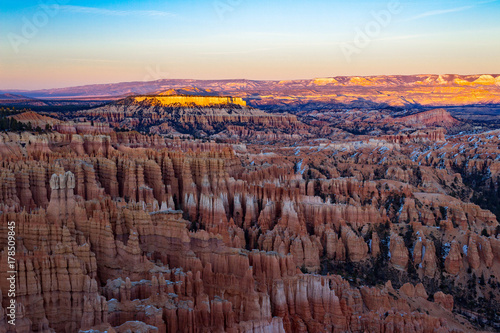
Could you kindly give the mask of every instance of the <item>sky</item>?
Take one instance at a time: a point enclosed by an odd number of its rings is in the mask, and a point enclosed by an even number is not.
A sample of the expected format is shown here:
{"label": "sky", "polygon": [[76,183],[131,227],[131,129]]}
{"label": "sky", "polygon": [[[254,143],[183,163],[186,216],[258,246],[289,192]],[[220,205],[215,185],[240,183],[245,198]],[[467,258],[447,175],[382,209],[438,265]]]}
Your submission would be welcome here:
{"label": "sky", "polygon": [[387,1],[289,0],[219,0],[145,1],[2,0],[0,7],[0,90],[57,88],[90,84],[167,79],[241,79],[286,80],[346,75],[419,74],[500,74],[500,1],[454,1],[426,0],[419,1],[391,0]]}

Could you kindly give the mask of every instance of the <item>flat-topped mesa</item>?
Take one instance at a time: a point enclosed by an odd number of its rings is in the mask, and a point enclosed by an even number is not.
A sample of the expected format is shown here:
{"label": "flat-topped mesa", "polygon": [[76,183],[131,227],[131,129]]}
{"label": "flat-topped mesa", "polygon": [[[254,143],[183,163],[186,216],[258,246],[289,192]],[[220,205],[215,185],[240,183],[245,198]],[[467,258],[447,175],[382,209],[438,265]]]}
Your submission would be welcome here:
{"label": "flat-topped mesa", "polygon": [[207,107],[218,106],[237,105],[245,107],[247,106],[246,102],[241,98],[226,96],[199,96],[177,95],[160,95],[153,96],[137,96],[132,98],[135,103],[141,103],[145,102],[152,105],[187,107],[192,106]]}
{"label": "flat-topped mesa", "polygon": [[111,124],[110,126],[128,129],[140,128],[153,134],[213,136],[220,139],[255,138],[262,140],[290,139],[292,136],[307,135],[307,126],[294,115],[282,113],[278,114],[270,113],[248,106],[242,98],[224,96],[176,95],[156,95],[131,96],[116,102],[88,110],[81,110],[76,113],[76,117],[83,117],[88,121]]}

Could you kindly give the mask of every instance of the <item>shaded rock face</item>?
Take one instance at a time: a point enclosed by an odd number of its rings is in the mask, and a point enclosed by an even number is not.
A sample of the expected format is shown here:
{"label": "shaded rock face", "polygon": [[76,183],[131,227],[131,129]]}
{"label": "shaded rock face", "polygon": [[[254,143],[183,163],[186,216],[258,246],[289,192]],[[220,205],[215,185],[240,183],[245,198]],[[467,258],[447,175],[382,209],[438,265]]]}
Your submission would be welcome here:
{"label": "shaded rock face", "polygon": [[[464,176],[472,163],[497,175],[500,169],[491,157],[478,158],[482,145],[474,146],[470,137],[456,138],[457,142],[440,142],[429,152],[427,144],[414,140],[390,145],[390,141],[361,143],[339,147],[332,145],[302,146],[307,140],[294,146],[276,147],[272,154],[260,147],[173,140],[131,132],[105,134],[109,127],[64,127],[64,131],[41,135],[0,133],[0,233],[7,234],[9,221],[16,221],[18,279],[16,283],[19,319],[15,332],[141,331],[148,332],[419,332],[473,332],[475,327],[460,322],[451,311],[458,305],[453,283],[445,293],[434,288],[447,277],[466,284],[472,276],[493,276],[499,268],[500,244],[495,234],[499,223],[492,213],[476,205],[444,194],[448,188],[464,189],[460,173],[453,173],[452,162],[463,167]],[[0,323],[5,324],[8,286],[7,279],[7,240],[0,238],[0,280],[1,300]],[[344,278],[335,274],[346,265],[358,269]]]}
{"label": "shaded rock face", "polygon": [[453,309],[454,303],[453,298],[451,295],[447,295],[440,291],[434,294],[434,301],[439,304],[444,308],[449,311],[452,311]]}
{"label": "shaded rock face", "polygon": [[456,242],[452,242],[451,248],[449,253],[445,261],[445,268],[447,272],[453,275],[454,275],[458,274],[461,270],[463,265],[462,256],[459,246],[460,245]]}
{"label": "shaded rock face", "polygon": [[390,238],[390,244],[389,248],[390,254],[390,261],[392,265],[396,268],[400,270],[406,270],[408,263],[408,251],[406,247],[402,238],[396,234],[392,234]]}
{"label": "shaded rock face", "polygon": [[62,221],[66,221],[70,223],[75,220],[74,211],[76,202],[74,197],[75,177],[73,173],[69,171],[61,175],[53,174],[49,182],[51,193],[50,201],[47,207],[47,218],[54,223],[59,223]]}
{"label": "shaded rock face", "polygon": [[445,133],[446,135],[446,130],[440,126],[436,128],[423,129],[410,132],[394,134],[390,135],[384,135],[383,138],[384,140],[398,144],[402,143],[417,142],[446,142]]}
{"label": "shaded rock face", "polygon": [[459,123],[457,119],[453,118],[449,112],[444,109],[435,109],[431,110],[393,119],[389,122],[396,123],[401,123],[405,124],[410,125],[422,124],[428,126],[435,126],[450,127]]}

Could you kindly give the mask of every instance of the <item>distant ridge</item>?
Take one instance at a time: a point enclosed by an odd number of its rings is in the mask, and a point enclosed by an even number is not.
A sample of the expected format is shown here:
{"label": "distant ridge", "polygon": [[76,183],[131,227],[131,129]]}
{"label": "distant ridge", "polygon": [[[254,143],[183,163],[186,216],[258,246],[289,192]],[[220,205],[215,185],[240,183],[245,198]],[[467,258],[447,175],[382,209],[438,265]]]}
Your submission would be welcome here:
{"label": "distant ridge", "polygon": [[129,94],[150,94],[177,88],[181,94],[188,94],[191,88],[198,95],[203,91],[217,93],[221,91],[233,92],[276,87],[281,86],[300,86],[304,87],[325,86],[379,86],[379,87],[440,85],[461,86],[495,86],[500,87],[500,74],[465,75],[449,74],[438,75],[434,74],[421,74],[419,75],[391,75],[369,76],[341,76],[296,80],[281,81],[277,80],[253,80],[239,79],[217,80],[171,79],[164,79],[153,81],[119,82],[121,83],[87,85],[63,88],[35,90],[19,90],[15,92],[29,97],[50,98],[105,96],[123,96]]}
{"label": "distant ridge", "polygon": [[4,101],[2,100],[9,101],[20,100],[24,100],[33,99],[31,98],[26,96],[14,94],[8,93],[0,93],[0,101]]}
{"label": "distant ridge", "polygon": [[437,107],[463,105],[500,104],[500,74],[464,75],[449,74],[437,75],[419,75],[342,76],[297,80],[274,81],[256,80],[193,80],[167,79],[145,82],[127,82],[112,84],[91,85],[58,89],[49,89],[33,91],[23,91],[15,92],[31,97],[47,99],[68,98],[78,98],[83,99],[98,95],[102,98],[115,99],[125,96],[158,94],[167,95],[230,96],[246,99],[250,105],[257,107],[320,103],[328,105],[376,106],[433,106]]}
{"label": "distant ridge", "polygon": [[188,86],[190,87],[185,87],[176,89],[174,88],[162,91],[156,92],[155,91],[155,95],[166,95],[164,96],[173,95],[178,95],[187,96],[191,95],[196,96],[220,96],[220,94],[210,89],[204,89]]}

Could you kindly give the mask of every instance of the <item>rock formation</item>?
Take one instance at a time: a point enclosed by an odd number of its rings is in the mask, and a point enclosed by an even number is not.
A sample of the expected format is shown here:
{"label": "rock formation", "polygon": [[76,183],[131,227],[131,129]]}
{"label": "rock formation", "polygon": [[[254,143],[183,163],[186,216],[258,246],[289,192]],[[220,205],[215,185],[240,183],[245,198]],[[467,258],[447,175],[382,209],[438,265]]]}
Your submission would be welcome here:
{"label": "rock formation", "polygon": [[[497,159],[500,133],[468,134],[445,137],[442,129],[426,129],[414,135],[403,132],[388,136],[353,139],[341,132],[331,132],[345,141],[313,138],[315,132],[291,115],[272,115],[241,106],[238,121],[284,129],[275,135],[297,135],[301,139],[263,146],[259,138],[247,144],[170,138],[131,131],[117,132],[98,122],[62,122],[46,133],[8,132],[0,133],[0,234],[7,235],[9,221],[16,221],[18,322],[15,332],[139,331],[152,332],[388,332],[468,332],[480,329],[472,318],[478,318],[494,329],[494,314],[487,314],[486,307],[498,305],[499,297],[495,290],[500,262],[499,225],[495,215],[476,197],[496,194],[500,165]],[[160,112],[165,117],[169,107],[137,105],[129,101],[83,112],[128,126],[138,108],[153,118]],[[199,123],[201,127],[227,123],[231,108],[189,106],[175,110],[185,118],[178,125]],[[0,237],[1,330],[6,325],[8,240]],[[310,136],[301,137],[292,131],[309,131]]]}

